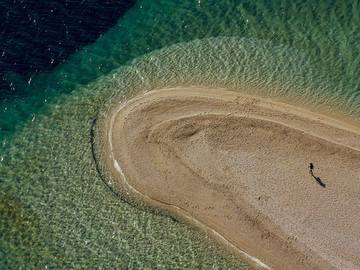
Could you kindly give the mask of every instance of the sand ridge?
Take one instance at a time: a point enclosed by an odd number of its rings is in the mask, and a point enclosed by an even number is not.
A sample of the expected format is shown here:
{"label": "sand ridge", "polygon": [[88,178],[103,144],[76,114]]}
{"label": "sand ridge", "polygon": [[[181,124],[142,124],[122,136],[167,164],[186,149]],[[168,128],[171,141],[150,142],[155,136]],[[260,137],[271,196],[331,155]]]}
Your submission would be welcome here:
{"label": "sand ridge", "polygon": [[[357,214],[360,209],[360,130],[355,126],[285,104],[220,89],[207,89],[194,87],[152,91],[116,106],[107,113],[103,134],[107,138],[104,148],[106,154],[103,161],[113,180],[119,188],[154,206],[172,211],[205,230],[259,268],[288,269],[360,269],[360,260],[358,252],[360,233],[360,218]],[[314,180],[319,176],[326,186],[322,187]],[[314,164],[313,177],[308,168],[310,162]]]}

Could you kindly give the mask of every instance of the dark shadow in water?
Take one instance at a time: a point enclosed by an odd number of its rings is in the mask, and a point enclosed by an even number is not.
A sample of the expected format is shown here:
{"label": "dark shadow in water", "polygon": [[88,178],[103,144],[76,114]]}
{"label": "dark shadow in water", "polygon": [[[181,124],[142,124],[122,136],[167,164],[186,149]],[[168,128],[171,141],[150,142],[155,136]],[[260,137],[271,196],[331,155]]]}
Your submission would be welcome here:
{"label": "dark shadow in water", "polygon": [[320,177],[314,175],[313,169],[314,171],[314,167],[313,163],[310,163],[309,165],[310,175],[315,179],[318,184],[324,188],[326,187],[326,185],[322,180]]}

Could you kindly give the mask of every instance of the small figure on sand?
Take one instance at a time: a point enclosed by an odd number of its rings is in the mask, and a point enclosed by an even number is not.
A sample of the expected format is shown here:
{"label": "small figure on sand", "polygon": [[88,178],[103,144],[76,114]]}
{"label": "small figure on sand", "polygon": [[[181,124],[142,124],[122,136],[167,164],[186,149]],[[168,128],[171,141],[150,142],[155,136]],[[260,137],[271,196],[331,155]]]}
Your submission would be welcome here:
{"label": "small figure on sand", "polygon": [[311,163],[309,164],[310,174],[312,174],[312,172],[314,168],[314,167],[313,163]]}
{"label": "small figure on sand", "polygon": [[314,164],[312,163],[309,164],[309,170],[311,171],[309,171],[312,177],[316,180],[319,185],[325,188],[326,186],[324,182],[322,182],[321,178],[314,175],[313,171],[314,169]]}

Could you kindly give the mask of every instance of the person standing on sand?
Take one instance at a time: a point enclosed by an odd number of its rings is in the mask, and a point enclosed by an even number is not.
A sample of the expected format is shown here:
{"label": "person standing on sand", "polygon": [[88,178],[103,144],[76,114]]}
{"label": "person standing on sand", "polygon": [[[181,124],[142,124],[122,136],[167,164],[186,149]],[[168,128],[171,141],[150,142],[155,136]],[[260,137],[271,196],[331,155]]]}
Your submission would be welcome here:
{"label": "person standing on sand", "polygon": [[313,171],[314,167],[313,163],[311,163],[309,164],[310,174],[313,175]]}

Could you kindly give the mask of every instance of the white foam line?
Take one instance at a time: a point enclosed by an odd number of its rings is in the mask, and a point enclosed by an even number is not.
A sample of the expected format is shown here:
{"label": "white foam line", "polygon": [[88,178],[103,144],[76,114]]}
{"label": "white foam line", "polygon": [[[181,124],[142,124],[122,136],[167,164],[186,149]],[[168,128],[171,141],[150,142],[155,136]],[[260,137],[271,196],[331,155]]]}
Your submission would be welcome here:
{"label": "white foam line", "polygon": [[[186,210],[171,204],[167,204],[171,207],[181,212],[182,212],[183,216],[189,220],[196,224],[200,227],[206,228],[206,230],[210,231],[217,237],[237,251],[248,260],[253,262],[257,267],[270,270],[272,269],[264,263],[259,259],[255,257],[250,255],[236,246],[215,230],[194,218],[188,214]],[[129,189],[134,193],[151,201],[154,201],[165,204],[142,193],[129,184],[121,167],[118,162],[114,157],[113,153],[112,134],[113,126],[115,119],[116,115],[123,109],[128,102],[124,102],[122,105],[117,108],[116,112],[112,114],[108,136],[109,143],[110,147],[110,154],[115,168],[120,174],[124,182]]]}
{"label": "white foam line", "polygon": [[116,170],[120,173],[121,177],[125,179],[125,176],[122,169],[117,161],[118,160],[113,159],[114,161],[114,166]]}

